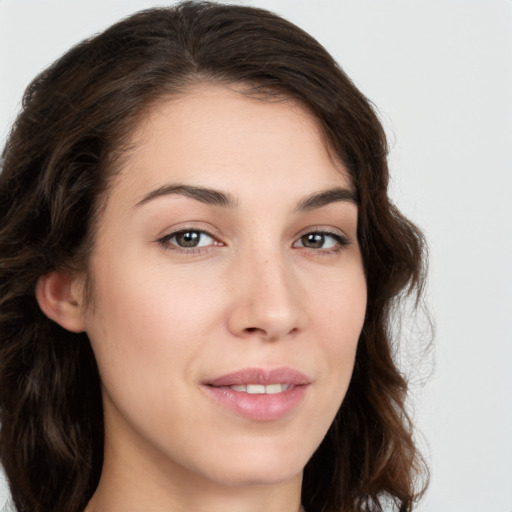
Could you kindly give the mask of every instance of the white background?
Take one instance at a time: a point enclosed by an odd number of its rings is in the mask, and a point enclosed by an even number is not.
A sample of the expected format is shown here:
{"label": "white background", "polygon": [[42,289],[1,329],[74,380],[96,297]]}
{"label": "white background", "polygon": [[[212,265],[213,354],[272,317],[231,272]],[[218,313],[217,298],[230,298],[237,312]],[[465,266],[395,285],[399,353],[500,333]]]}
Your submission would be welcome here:
{"label": "white background", "polygon": [[[512,327],[512,156],[512,0],[257,0],[245,3],[269,8],[303,27],[327,47],[363,91],[378,107],[391,140],[392,196],[401,209],[422,227],[429,239],[431,268],[427,297],[438,328],[434,348],[433,374],[426,384],[413,386],[413,407],[432,469],[432,482],[426,498],[419,507],[419,512],[512,512]],[[139,0],[0,0],[0,141],[2,145],[18,107],[22,91],[34,75],[74,43],[136,10],[165,3]],[[420,376],[429,371],[431,363],[428,359],[418,369]],[[0,489],[0,506],[6,491]]]}

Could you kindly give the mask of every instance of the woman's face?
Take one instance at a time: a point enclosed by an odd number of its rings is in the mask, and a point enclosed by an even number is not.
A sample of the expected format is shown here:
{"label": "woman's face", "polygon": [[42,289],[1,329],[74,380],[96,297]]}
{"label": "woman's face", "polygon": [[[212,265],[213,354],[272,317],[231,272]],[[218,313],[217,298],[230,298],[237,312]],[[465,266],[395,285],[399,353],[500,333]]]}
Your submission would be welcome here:
{"label": "woman's face", "polygon": [[106,433],[105,462],[123,472],[172,475],[174,481],[235,486],[281,482],[297,478],[327,431],[345,395],[353,369],[356,347],[366,311],[366,283],[356,234],[358,213],[347,169],[332,162],[316,123],[310,114],[293,101],[265,102],[248,98],[223,86],[202,86],[157,105],[133,136],[134,147],[114,180],[100,222],[89,268],[93,284],[92,303],[83,310],[83,321],[97,359],[103,385]]}

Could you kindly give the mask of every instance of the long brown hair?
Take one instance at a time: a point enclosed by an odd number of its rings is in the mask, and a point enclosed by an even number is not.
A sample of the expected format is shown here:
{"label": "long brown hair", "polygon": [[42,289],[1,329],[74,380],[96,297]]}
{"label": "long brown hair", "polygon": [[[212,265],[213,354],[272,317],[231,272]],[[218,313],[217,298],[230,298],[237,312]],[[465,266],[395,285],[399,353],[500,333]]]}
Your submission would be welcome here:
{"label": "long brown hair", "polygon": [[99,374],[87,335],[70,333],[45,317],[37,305],[34,290],[39,277],[55,269],[84,269],[94,241],[95,224],[109,181],[127,148],[126,143],[134,127],[154,102],[198,82],[248,84],[248,92],[269,99],[285,96],[299,101],[317,117],[332,153],[348,167],[359,198],[358,234],[367,278],[368,304],[350,388],[329,432],[305,468],[302,500],[307,512],[367,512],[381,510],[385,502],[394,504],[394,510],[409,512],[422,491],[417,479],[427,471],[413,441],[412,426],[404,407],[407,385],[393,361],[390,322],[395,300],[405,293],[419,294],[423,280],[424,245],[421,233],[399,213],[388,198],[387,142],[382,127],[368,100],[363,96],[320,44],[294,25],[267,11],[246,7],[187,1],[177,6],[140,12],[73,48],[32,82],[24,97],[23,106],[3,152],[3,170],[0,177],[0,452],[16,510],[33,512],[82,511],[99,482],[103,455],[103,423]]}

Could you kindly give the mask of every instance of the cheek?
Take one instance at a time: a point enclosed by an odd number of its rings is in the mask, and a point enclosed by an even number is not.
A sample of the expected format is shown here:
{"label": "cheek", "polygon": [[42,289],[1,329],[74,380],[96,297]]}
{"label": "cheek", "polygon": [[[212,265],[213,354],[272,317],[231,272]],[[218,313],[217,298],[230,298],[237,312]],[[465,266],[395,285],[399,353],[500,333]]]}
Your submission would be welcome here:
{"label": "cheek", "polygon": [[93,311],[87,314],[86,327],[98,364],[104,386],[114,392],[117,388],[124,389],[123,395],[137,397],[141,390],[141,381],[149,388],[156,390],[170,386],[169,375],[176,375],[176,368],[192,357],[195,347],[191,330],[195,324],[192,320],[193,310],[188,295],[174,290],[180,283],[170,283],[165,280],[165,275],[156,280],[150,274],[138,272],[136,268],[130,273],[125,273],[120,269],[103,272],[98,271],[94,293],[95,299]]}
{"label": "cheek", "polygon": [[[356,266],[345,273],[344,277],[319,286],[317,282],[317,291],[311,303],[312,314],[316,320],[317,328],[321,327],[330,343],[334,343],[334,348],[342,349],[344,345],[350,344],[358,339],[365,317],[367,300],[366,281],[362,269]],[[338,344],[333,340],[339,339]]]}
{"label": "cheek", "polygon": [[205,278],[204,272],[181,269],[177,271],[173,267],[157,262],[142,265],[143,258],[131,263],[135,258],[128,255],[115,265],[103,266],[98,263],[95,269],[94,310],[88,315],[87,330],[98,364],[104,387],[114,395],[124,396],[147,403],[150,396],[140,397],[143,392],[152,392],[156,401],[162,393],[168,398],[171,392],[181,387],[191,373],[197,372],[197,362],[222,327],[222,294],[218,280]]}
{"label": "cheek", "polygon": [[329,375],[332,380],[332,385],[336,390],[337,401],[341,403],[349,384],[353,369],[357,347],[366,312],[367,295],[365,279],[363,273],[356,270],[351,278],[338,283],[317,299],[315,306],[317,322],[315,322],[318,342],[321,347],[323,361],[327,366],[325,375]]}

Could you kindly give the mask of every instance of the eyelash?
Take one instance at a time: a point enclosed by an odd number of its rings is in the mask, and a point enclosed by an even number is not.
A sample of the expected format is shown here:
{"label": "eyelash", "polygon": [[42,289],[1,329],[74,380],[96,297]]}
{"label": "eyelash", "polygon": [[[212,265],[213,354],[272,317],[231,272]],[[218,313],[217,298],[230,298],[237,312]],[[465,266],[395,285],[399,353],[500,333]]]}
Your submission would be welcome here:
{"label": "eyelash", "polygon": [[[168,250],[187,254],[204,253],[213,247],[218,246],[223,246],[224,244],[220,242],[211,234],[205,230],[189,228],[191,229],[181,229],[166,235],[156,241]],[[340,252],[350,244],[350,240],[344,235],[326,230],[317,229],[313,229],[301,235],[291,246],[302,248],[316,255],[327,254],[334,254]],[[186,235],[195,234],[199,236],[206,236],[212,239],[213,243],[202,246],[197,246],[183,247],[171,241],[181,235]],[[322,248],[312,248],[302,245],[296,246],[299,242],[303,244],[305,238],[312,235],[321,236],[325,238],[331,238],[334,242],[335,246],[326,249]]]}

